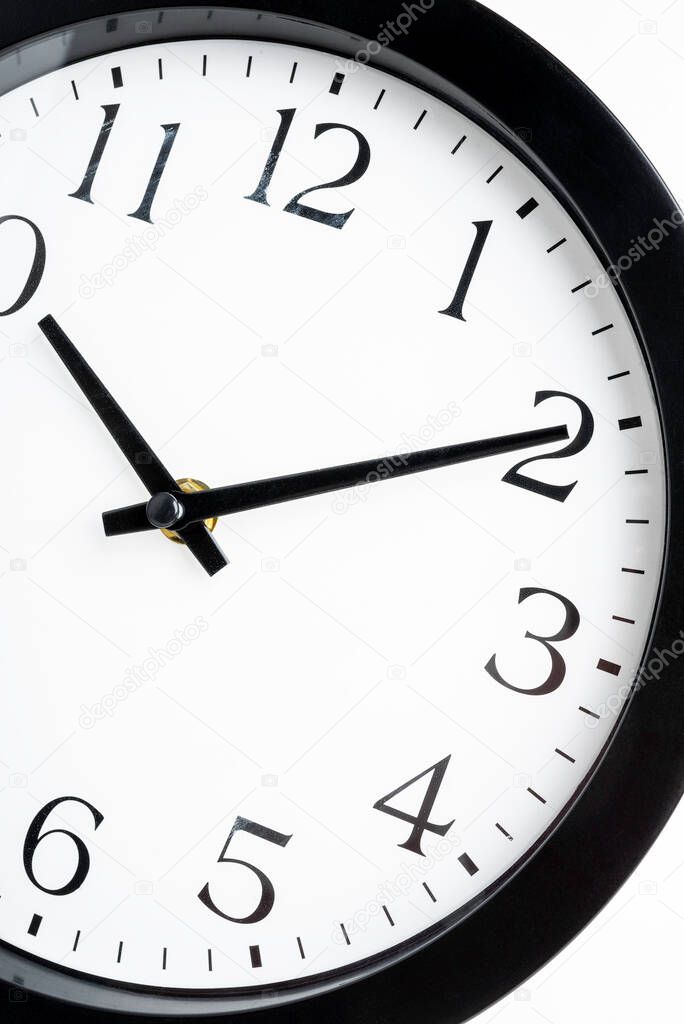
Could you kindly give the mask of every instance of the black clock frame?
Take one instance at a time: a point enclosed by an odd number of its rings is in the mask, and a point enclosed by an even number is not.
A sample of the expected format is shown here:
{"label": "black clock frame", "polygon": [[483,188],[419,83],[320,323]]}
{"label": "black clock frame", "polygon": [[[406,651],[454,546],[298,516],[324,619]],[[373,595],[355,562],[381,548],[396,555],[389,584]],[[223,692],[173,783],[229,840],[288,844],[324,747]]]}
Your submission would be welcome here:
{"label": "black clock frame", "polygon": [[[470,916],[413,953],[415,942],[399,949],[392,964],[370,963],[353,984],[340,984],[299,1002],[260,1010],[253,1019],[264,1024],[318,1024],[321,1018],[334,1024],[416,1024],[458,1024],[508,993],[555,955],[585,927],[628,878],[668,820],[684,790],[684,690],[676,661],[661,678],[638,690],[598,768],[565,817],[528,862]],[[493,133],[542,177],[589,236],[605,266],[610,267],[659,221],[683,220],[671,195],[627,132],[579,80],[531,39],[473,0],[419,0],[420,13],[408,31],[369,62],[411,81],[462,110]],[[658,252],[633,263],[620,282],[623,299],[641,339],[659,399],[668,454],[669,534],[660,603],[651,638],[651,649],[667,650],[679,635],[684,604],[684,577],[677,575],[675,557],[682,535],[684,418],[679,397],[684,374],[677,342],[684,294],[684,234],[676,226]],[[235,28],[229,34],[302,43],[351,56],[401,12],[395,0],[350,0],[339,6],[330,0],[254,0],[263,17],[229,7]],[[126,1012],[160,1016],[222,1013],[231,999],[217,994],[188,1000],[135,986],[117,986],[68,972],[84,1005],[69,1008],[74,1021],[105,1023],[112,1017],[102,1004]],[[0,45],[5,49],[78,21],[146,10],[131,0],[56,0],[0,10]],[[46,1020],[60,1008],[32,990],[47,991],[63,972],[0,945],[0,959],[17,956],[12,984],[2,985],[12,1024]],[[209,4],[172,1],[155,9],[170,15],[137,43],[190,37],[194,11]],[[134,42],[105,33],[105,21],[97,20],[86,56]],[[330,25],[342,21],[341,30],[322,34],[308,22]],[[218,17],[227,5],[212,5]]]}

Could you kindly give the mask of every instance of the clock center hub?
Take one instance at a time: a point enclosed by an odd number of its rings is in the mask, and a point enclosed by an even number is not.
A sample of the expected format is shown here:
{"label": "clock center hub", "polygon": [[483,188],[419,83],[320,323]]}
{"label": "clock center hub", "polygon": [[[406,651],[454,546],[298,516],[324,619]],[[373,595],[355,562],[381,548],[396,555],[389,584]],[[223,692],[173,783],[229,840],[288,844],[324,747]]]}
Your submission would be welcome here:
{"label": "clock center hub", "polygon": [[[183,539],[173,528],[182,518],[184,514],[184,507],[178,497],[167,492],[162,492],[153,496],[147,504],[147,516],[150,523],[161,531],[167,538],[176,543],[184,543]],[[176,481],[183,493],[195,493],[209,489],[207,484],[195,478],[182,478]],[[215,517],[205,520],[205,524],[210,532],[214,531],[219,519]]]}

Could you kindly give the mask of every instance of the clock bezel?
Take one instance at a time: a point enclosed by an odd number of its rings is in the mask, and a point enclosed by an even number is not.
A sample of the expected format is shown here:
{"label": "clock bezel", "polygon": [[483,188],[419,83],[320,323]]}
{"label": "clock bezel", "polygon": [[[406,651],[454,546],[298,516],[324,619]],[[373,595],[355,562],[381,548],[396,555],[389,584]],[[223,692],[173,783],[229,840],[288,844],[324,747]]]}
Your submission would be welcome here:
{"label": "clock bezel", "polygon": [[[463,1021],[521,983],[584,927],[623,883],[662,828],[681,795],[684,748],[677,727],[684,700],[677,690],[676,666],[661,682],[637,693],[592,778],[584,781],[563,821],[539,845],[537,852],[490,898],[480,897],[477,910],[455,927],[439,928],[426,946],[425,934],[366,963],[325,977],[326,992],[310,977],[301,991],[289,990],[302,1024],[326,1015],[334,1020],[367,1024],[387,1017],[397,1021]],[[657,218],[671,217],[676,203],[624,129],[587,89],[541,47],[473,0],[451,0],[444,11],[437,1],[399,44],[369,62],[405,79],[464,111],[533,168],[578,222],[606,266]],[[656,260],[636,263],[620,288],[656,382],[667,446],[677,450],[683,425],[676,394],[681,375],[669,341],[679,327],[676,309],[668,307],[667,294],[681,294],[684,277],[684,240],[674,234]],[[258,9],[279,16],[277,23],[231,7],[235,21],[244,20],[238,36],[290,42],[349,55],[377,33],[378,23],[397,17],[394,3],[357,0],[344,6],[347,31],[319,29],[296,19],[325,23],[337,14],[330,0],[267,0]],[[212,1014],[236,1008],[236,999],[229,992],[183,995],[60,970],[19,952],[16,957],[45,980],[69,977],[78,993],[61,996],[91,1005],[144,1014]],[[669,458],[670,532],[661,606],[656,615],[652,647],[668,647],[676,633],[676,616],[684,595],[667,563],[678,524],[683,471],[678,461]],[[67,24],[84,13],[82,0],[61,0],[49,9],[0,14],[0,39],[11,44]],[[89,21],[104,27],[105,17],[132,10],[129,3],[88,2]],[[290,1004],[261,1011],[266,1024],[285,1024],[293,1012]],[[139,44],[191,36],[175,29],[169,18],[163,33],[146,35]],[[209,5],[171,2],[153,12],[205,9]],[[593,173],[586,182],[577,152],[583,141]],[[533,912],[537,927],[520,937],[516,930]],[[495,935],[498,961],[483,955]],[[620,836],[620,850],[612,848],[610,834]],[[290,986],[271,986],[267,989],[283,995]],[[463,38],[468,44],[458,48],[452,41]]]}

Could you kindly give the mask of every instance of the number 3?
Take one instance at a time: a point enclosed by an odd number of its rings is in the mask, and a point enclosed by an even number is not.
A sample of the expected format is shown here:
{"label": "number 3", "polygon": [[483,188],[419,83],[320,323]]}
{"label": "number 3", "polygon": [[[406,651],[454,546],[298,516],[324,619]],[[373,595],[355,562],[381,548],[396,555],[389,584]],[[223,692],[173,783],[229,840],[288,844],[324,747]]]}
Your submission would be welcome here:
{"label": "number 3", "polygon": [[538,588],[522,588],[519,597],[519,604],[536,595],[543,594],[550,596],[562,604],[566,613],[565,621],[560,631],[553,636],[541,637],[528,631],[525,635],[525,639],[531,639],[542,644],[551,655],[551,669],[545,682],[536,688],[530,689],[520,688],[509,683],[501,676],[496,664],[496,653],[490,660],[485,667],[488,674],[499,684],[517,693],[540,696],[554,692],[561,686],[566,674],[566,664],[561,654],[552,645],[569,639],[575,635],[580,625],[580,615],[573,603],[561,595],[551,591]]}

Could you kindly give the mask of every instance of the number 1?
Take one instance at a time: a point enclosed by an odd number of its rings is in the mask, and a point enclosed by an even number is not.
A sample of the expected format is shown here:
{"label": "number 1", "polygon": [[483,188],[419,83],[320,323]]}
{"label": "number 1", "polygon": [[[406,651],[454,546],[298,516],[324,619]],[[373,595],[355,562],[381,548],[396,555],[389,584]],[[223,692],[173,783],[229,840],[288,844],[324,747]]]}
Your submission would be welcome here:
{"label": "number 1", "polygon": [[465,322],[466,320],[463,311],[465,301],[484,249],[489,234],[492,227],[493,220],[472,222],[476,230],[476,237],[472,247],[454,297],[450,305],[439,312]]}

